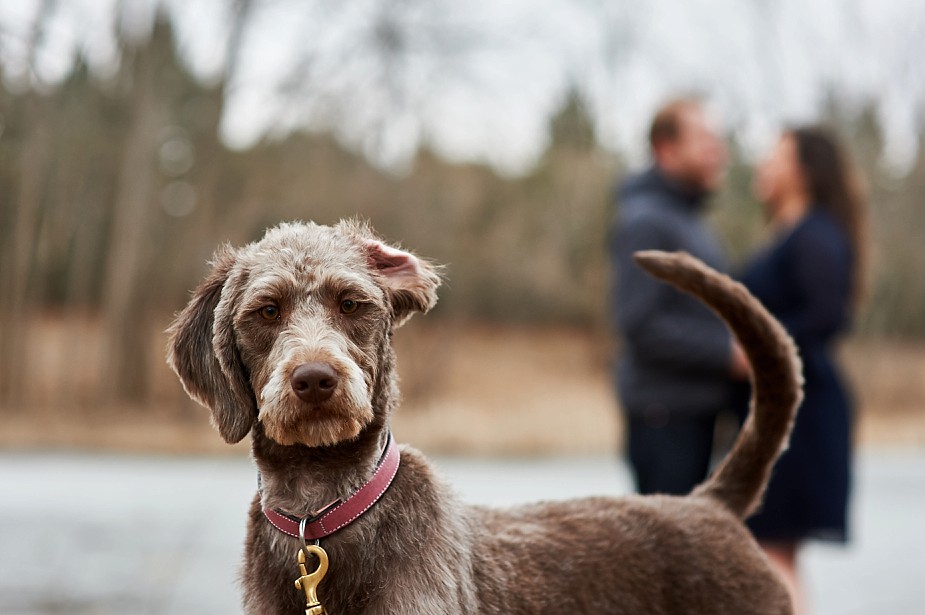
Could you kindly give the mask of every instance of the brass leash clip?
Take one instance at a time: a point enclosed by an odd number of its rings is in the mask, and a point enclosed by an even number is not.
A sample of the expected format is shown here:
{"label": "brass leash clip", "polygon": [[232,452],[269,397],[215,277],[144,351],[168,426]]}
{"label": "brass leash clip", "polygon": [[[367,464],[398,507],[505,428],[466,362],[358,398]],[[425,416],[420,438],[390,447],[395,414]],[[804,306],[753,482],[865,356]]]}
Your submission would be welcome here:
{"label": "brass leash clip", "polygon": [[[299,527],[299,532],[304,546],[299,549],[297,556],[298,565],[301,576],[295,581],[295,587],[304,591],[306,599],[306,606],[305,615],[328,615],[317,596],[317,588],[327,572],[329,563],[326,551],[315,540],[315,544],[308,544],[305,538],[305,530],[307,518],[303,518]],[[318,560],[318,567],[310,575],[305,567],[306,560],[306,553],[314,555]]]}
{"label": "brass leash clip", "polygon": [[[305,615],[328,615],[317,596],[317,588],[328,570],[328,555],[319,545],[307,545],[299,549],[298,556],[298,564],[301,575],[295,582],[296,588],[304,591],[306,599],[306,606]],[[306,552],[311,554],[318,558],[319,565],[315,571],[309,574],[306,569]]]}

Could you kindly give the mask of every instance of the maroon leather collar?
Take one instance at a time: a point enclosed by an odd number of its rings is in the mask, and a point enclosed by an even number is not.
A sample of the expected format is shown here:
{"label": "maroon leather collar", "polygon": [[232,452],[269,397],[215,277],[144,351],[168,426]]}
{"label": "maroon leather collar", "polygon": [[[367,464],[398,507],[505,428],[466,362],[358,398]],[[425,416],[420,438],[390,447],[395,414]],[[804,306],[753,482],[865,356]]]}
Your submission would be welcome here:
{"label": "maroon leather collar", "polygon": [[263,509],[264,514],[270,523],[280,531],[294,537],[315,540],[329,536],[356,520],[378,501],[391,484],[397,472],[400,461],[399,449],[390,432],[385,450],[371,479],[347,499],[333,503],[317,515],[304,520],[304,533],[299,533],[303,519],[269,507]]}

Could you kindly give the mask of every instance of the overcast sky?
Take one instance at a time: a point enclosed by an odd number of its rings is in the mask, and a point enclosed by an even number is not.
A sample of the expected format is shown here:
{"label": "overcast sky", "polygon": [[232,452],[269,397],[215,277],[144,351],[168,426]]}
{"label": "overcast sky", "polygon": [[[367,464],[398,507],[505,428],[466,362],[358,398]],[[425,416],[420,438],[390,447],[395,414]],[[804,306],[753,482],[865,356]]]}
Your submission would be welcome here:
{"label": "overcast sky", "polygon": [[[923,0],[577,0],[256,0],[245,26],[239,62],[231,77],[222,134],[229,146],[244,148],[266,135],[281,135],[296,127],[333,130],[346,143],[383,165],[402,165],[423,141],[449,159],[486,161],[504,171],[517,173],[530,167],[548,144],[548,116],[560,107],[569,88],[577,88],[587,101],[602,145],[638,160],[644,155],[643,134],[654,105],[675,91],[696,90],[708,95],[719,117],[753,154],[766,147],[781,124],[816,119],[830,89],[850,109],[872,100],[888,137],[886,160],[898,170],[911,162],[925,114],[925,7]],[[145,37],[158,0],[121,0],[123,14],[116,19],[117,0],[59,0],[38,57],[37,76],[52,85],[66,75],[79,48],[99,74],[112,73],[118,62],[114,32],[117,28],[128,36]],[[177,30],[182,57],[200,79],[214,79],[224,71],[232,2],[225,0],[162,0]],[[24,48],[40,0],[0,0],[0,56],[10,88],[22,83]]]}

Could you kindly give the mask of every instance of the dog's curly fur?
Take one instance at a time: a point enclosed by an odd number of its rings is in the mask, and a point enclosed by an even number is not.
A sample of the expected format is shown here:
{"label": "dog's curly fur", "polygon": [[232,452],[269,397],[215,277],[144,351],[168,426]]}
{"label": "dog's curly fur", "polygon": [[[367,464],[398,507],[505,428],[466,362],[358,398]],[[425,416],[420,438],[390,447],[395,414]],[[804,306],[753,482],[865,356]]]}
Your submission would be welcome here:
{"label": "dog's curly fur", "polygon": [[[687,497],[600,497],[499,509],[469,506],[458,501],[419,452],[405,445],[395,481],[379,502],[354,523],[322,541],[332,564],[318,591],[329,615],[408,613],[417,615],[577,613],[596,614],[678,614],[783,615],[791,612],[789,596],[741,521],[759,502],[772,465],[786,440],[800,396],[799,364],[790,338],[744,288],[686,255],[639,254],[639,265],[703,299],[726,319],[743,344],[755,369],[756,391],[752,413],[730,455],[712,478]],[[210,409],[218,431],[230,443],[251,435],[254,458],[264,482],[250,509],[243,575],[245,611],[252,614],[304,613],[304,596],[293,587],[299,541],[273,528],[260,511],[266,505],[303,517],[354,491],[369,478],[387,438],[389,418],[399,399],[391,333],[414,313],[432,308],[440,280],[435,267],[409,253],[386,245],[363,223],[343,222],[333,227],[296,223],[270,229],[262,240],[239,249],[224,247],[216,252],[212,271],[171,326],[168,360],[191,396]],[[308,403],[295,394],[289,376],[297,366],[311,362],[328,364],[338,376],[336,392],[325,402]]]}

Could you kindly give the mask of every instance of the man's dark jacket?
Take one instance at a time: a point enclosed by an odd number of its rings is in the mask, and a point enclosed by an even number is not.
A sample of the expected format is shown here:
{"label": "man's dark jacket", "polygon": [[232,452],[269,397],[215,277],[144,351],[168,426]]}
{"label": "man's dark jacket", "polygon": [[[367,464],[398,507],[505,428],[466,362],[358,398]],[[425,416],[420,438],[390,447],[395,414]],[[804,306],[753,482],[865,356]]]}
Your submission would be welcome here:
{"label": "man's dark jacket", "polygon": [[720,245],[702,220],[705,195],[688,192],[654,168],[624,182],[617,192],[617,216],[611,239],[611,256],[615,279],[613,286],[613,315],[615,325],[622,338],[617,380],[621,405],[630,415],[697,414],[715,413],[728,407],[730,390],[731,336],[718,317],[696,300],[649,276],[632,261],[632,254],[639,250],[687,251],[720,271],[726,270]]}

